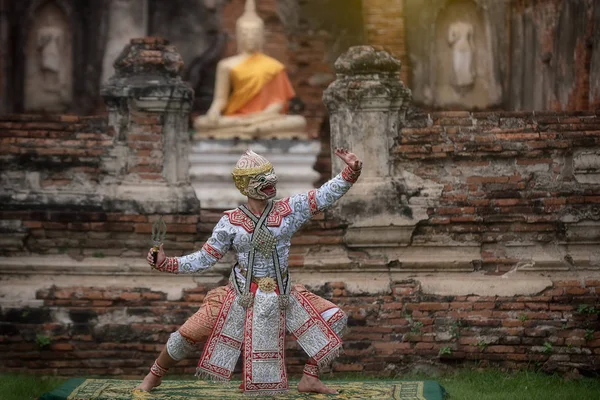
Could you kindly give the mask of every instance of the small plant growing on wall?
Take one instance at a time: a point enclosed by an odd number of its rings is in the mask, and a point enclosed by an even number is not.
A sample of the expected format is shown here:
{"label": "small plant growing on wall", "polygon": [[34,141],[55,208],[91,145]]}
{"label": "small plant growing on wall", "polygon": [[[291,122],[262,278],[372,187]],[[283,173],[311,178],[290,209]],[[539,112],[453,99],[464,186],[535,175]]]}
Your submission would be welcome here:
{"label": "small plant growing on wall", "polygon": [[518,318],[521,322],[524,322],[528,320],[528,316],[525,314],[520,314]]}
{"label": "small plant growing on wall", "polygon": [[423,323],[419,321],[417,321],[412,324],[411,331],[412,334],[421,334],[422,332]]}
{"label": "small plant growing on wall", "polygon": [[460,338],[460,330],[464,325],[462,321],[460,320],[458,320],[451,325],[450,329],[450,333],[453,339],[457,339]]}
{"label": "small plant growing on wall", "polygon": [[447,346],[443,346],[445,347],[441,347],[439,351],[439,356],[450,355],[452,354],[452,350],[451,347]]}
{"label": "small plant growing on wall", "polygon": [[577,312],[581,314],[586,314],[590,315],[591,314],[595,314],[599,312],[599,310],[594,306],[586,304],[580,304],[578,307]]}
{"label": "small plant growing on wall", "polygon": [[590,341],[593,340],[595,331],[592,329],[586,329],[584,336],[584,338],[586,341]]}
{"label": "small plant growing on wall", "polygon": [[43,334],[37,333],[35,341],[38,346],[38,347],[42,349],[47,347],[52,343],[52,339],[48,336]]}

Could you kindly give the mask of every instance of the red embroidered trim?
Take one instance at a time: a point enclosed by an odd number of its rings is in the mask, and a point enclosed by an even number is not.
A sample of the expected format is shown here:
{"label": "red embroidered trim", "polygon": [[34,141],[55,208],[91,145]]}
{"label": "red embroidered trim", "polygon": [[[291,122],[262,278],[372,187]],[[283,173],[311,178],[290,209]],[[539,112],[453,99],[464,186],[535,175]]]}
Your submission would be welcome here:
{"label": "red embroidered trim", "polygon": [[361,173],[361,170],[356,171],[352,169],[348,166],[345,166],[341,173],[343,179],[350,183],[355,183],[358,179]]}
{"label": "red embroidered trim", "polygon": [[219,252],[219,251],[209,244],[207,243],[206,242],[203,246],[203,250],[204,250],[209,254],[218,260],[220,260],[223,256],[223,254]]}
{"label": "red embroidered trim", "polygon": [[239,357],[243,343],[227,336],[223,335],[223,329],[229,313],[237,295],[234,289],[228,285],[228,292],[219,311],[219,314],[217,318],[211,334],[204,347],[203,352],[198,364],[198,368],[204,372],[221,380],[229,380],[233,372],[223,367],[211,363],[212,356],[218,345],[225,343],[239,352],[235,357]]}
{"label": "red embroidered trim", "polygon": [[231,224],[233,225],[240,226],[246,230],[247,232],[252,233],[254,229],[254,224],[239,208],[234,210],[224,212],[228,217]]}
{"label": "red embroidered trim", "polygon": [[289,204],[289,197],[283,199],[275,201],[273,208],[267,219],[267,226],[277,227],[281,225],[283,218],[291,214],[292,212],[291,206]]}
{"label": "red embroidered trim", "polygon": [[336,322],[342,319],[345,315],[345,313],[340,309],[337,310],[327,321],[330,326],[331,326]]}
{"label": "red embroidered trim", "polygon": [[[279,310],[279,326],[272,329],[278,329],[278,351],[265,353],[258,352],[254,353],[252,347],[253,315],[254,309],[251,307],[246,310],[246,314],[243,355],[244,359],[243,368],[243,389],[244,393],[261,392],[288,390],[288,381],[287,372],[285,366],[285,339],[286,335],[285,320],[285,310]],[[257,383],[253,382],[253,360],[263,360],[278,361],[281,366],[279,381],[268,383]]]}
{"label": "red embroidered trim", "polygon": [[178,260],[176,257],[167,257],[163,263],[159,266],[155,267],[156,270],[163,272],[178,274],[179,265]]}
{"label": "red embroidered trim", "polygon": [[321,316],[307,298],[296,290],[292,290],[291,294],[298,302],[301,307],[308,313],[309,317],[308,321],[295,331],[291,333],[298,341],[301,335],[297,335],[297,332],[305,332],[310,328],[317,326],[327,337],[328,343],[317,354],[312,357],[317,364],[322,360],[326,359],[340,349],[342,345],[341,338],[333,331],[325,320]]}
{"label": "red embroidered trim", "polygon": [[[289,197],[277,201],[274,203],[273,208],[267,219],[267,226],[273,227],[277,227],[281,225],[283,218],[291,214],[292,210],[289,204]],[[238,208],[238,209],[227,211],[225,213],[228,217],[231,224],[233,225],[240,226],[245,229],[248,233],[252,233],[254,230],[254,224],[248,216]]]}
{"label": "red embroidered trim", "polygon": [[316,199],[316,190],[314,189],[309,191],[308,192],[308,199],[310,211],[312,215],[316,215],[319,211]]}
{"label": "red embroidered trim", "polygon": [[303,369],[303,373],[310,376],[317,378],[319,377],[319,372],[318,367],[315,362],[310,359],[309,360]]}
{"label": "red embroidered trim", "polygon": [[150,372],[154,375],[158,377],[162,377],[167,373],[168,369],[169,368],[164,368],[162,367],[155,361],[150,370]]}

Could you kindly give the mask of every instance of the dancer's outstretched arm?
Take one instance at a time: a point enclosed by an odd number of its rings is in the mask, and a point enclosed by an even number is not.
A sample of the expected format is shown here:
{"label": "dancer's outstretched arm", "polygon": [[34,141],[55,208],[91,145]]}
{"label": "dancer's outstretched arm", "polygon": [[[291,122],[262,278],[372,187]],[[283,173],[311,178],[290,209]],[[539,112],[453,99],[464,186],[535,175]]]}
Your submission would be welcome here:
{"label": "dancer's outstretched arm", "polygon": [[331,206],[346,193],[357,180],[360,175],[362,168],[362,161],[355,154],[350,152],[343,148],[338,148],[335,152],[336,156],[342,159],[346,164],[343,170],[336,176],[324,184],[318,189],[314,189],[307,192],[293,196],[289,199],[289,203],[292,208],[294,219],[293,224],[294,232],[301,228],[313,215],[326,209]]}
{"label": "dancer's outstretched arm", "polygon": [[[179,257],[166,257],[162,243],[159,249],[157,256],[156,269],[163,272],[188,274],[209,269],[213,266],[225,255],[232,245],[234,234],[232,227],[226,214],[220,220],[214,228],[211,236],[204,245],[201,250],[185,256]],[[151,248],[146,259],[151,266],[153,262],[152,249]]]}

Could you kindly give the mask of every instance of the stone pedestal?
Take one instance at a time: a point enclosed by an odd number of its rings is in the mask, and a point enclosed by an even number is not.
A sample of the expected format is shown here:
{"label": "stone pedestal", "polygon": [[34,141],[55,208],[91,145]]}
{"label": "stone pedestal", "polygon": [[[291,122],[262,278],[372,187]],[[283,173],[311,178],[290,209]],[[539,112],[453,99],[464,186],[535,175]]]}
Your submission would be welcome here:
{"label": "stone pedestal", "polygon": [[158,38],[132,39],[114,63],[115,73],[101,90],[109,112],[109,125],[114,131],[116,137],[113,151],[114,163],[108,167],[116,178],[115,199],[124,201],[135,200],[137,206],[145,212],[174,213],[188,213],[200,208],[188,178],[188,157],[190,142],[188,131],[189,114],[193,98],[193,91],[180,77],[183,66],[182,58],[166,40]]}
{"label": "stone pedestal", "polygon": [[[361,177],[351,190],[338,202],[333,210],[334,215],[349,224],[345,238],[347,246],[368,247],[405,246],[410,244],[412,233],[418,222],[427,218],[426,208],[441,195],[442,186],[422,179],[406,171],[393,177],[391,170],[390,149],[399,131],[411,98],[410,92],[399,79],[400,62],[385,52],[377,51],[367,45],[352,48],[340,57],[335,64],[338,79],[324,92],[324,101],[329,110],[331,121],[331,148],[346,147],[363,159],[364,165]],[[333,172],[341,170],[343,162],[333,155]]]}
{"label": "stone pedestal", "polygon": [[225,140],[202,139],[194,141],[189,158],[191,167],[189,172],[191,183],[203,208],[230,209],[244,203],[248,200],[235,188],[231,175],[234,166],[245,150],[250,149],[267,158],[273,165],[279,180],[277,187],[277,199],[308,191],[313,188],[313,183],[319,176],[313,168],[320,146],[318,141],[300,140]]}

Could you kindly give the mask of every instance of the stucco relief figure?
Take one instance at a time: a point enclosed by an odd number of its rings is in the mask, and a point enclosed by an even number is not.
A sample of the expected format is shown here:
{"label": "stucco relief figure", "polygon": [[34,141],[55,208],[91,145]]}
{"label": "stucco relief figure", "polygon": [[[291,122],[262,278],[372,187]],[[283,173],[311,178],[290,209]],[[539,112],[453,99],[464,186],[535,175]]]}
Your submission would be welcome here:
{"label": "stucco relief figure", "polygon": [[236,25],[236,35],[239,54],[221,60],[217,66],[214,99],[206,115],[198,117],[193,123],[199,137],[251,139],[277,137],[305,137],[306,119],[297,115],[286,115],[288,102],[294,97],[295,93],[283,64],[262,52],[264,37],[264,21],[257,15],[254,0],[247,0],[244,13]]}
{"label": "stucco relief figure", "polygon": [[292,236],[317,213],[331,206],[345,194],[358,179],[362,169],[362,161],[354,154],[340,147],[335,154],[344,161],[345,167],[340,173],[317,189],[275,201],[278,179],[271,162],[249,150],[239,160],[231,173],[236,187],[247,199],[247,204],[225,212],[215,227],[211,236],[199,251],[182,257],[167,257],[161,244],[157,253],[151,248],[146,259],[151,266],[161,272],[179,274],[191,274],[211,268],[231,250],[235,254],[236,262],[231,271],[229,283],[208,292],[200,309],[170,336],[165,346],[141,384],[135,389],[149,391],[158,386],[169,369],[198,349],[204,348],[196,371],[198,375],[221,381],[229,381],[239,358],[243,357],[242,389],[246,394],[267,396],[288,391],[288,381],[285,363],[285,336],[288,331],[308,355],[308,360],[298,387],[299,392],[337,393],[319,380],[319,371],[332,363],[342,349],[341,336],[348,317],[339,307],[309,291],[304,286],[293,283],[288,264]]}
{"label": "stucco relief figure", "polygon": [[454,75],[454,84],[458,90],[465,90],[473,86],[475,79],[475,71],[473,61],[475,48],[473,38],[474,30],[472,25],[464,22],[457,22],[450,25],[448,33],[448,41],[449,45],[452,49],[452,56]]}
{"label": "stucco relief figure", "polygon": [[70,107],[72,96],[72,53],[69,26],[65,16],[59,8],[52,3],[47,3],[37,11],[33,26],[28,39],[26,69],[25,96],[25,111],[64,112]]}
{"label": "stucco relief figure", "polygon": [[492,43],[486,28],[487,22],[477,4],[471,1],[450,2],[438,15],[435,30],[435,44],[432,55],[430,67],[436,82],[430,97],[433,106],[472,109],[476,108],[483,109],[498,104],[501,100],[501,85],[494,72],[495,66],[491,51]]}

